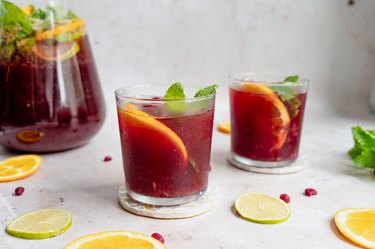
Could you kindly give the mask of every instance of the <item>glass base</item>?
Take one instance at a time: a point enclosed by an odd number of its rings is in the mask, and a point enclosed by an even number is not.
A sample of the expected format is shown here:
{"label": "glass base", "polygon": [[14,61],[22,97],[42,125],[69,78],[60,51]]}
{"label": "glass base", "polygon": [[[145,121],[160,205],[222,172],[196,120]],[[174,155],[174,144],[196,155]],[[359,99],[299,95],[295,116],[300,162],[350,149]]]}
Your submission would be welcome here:
{"label": "glass base", "polygon": [[270,174],[284,174],[297,172],[305,168],[305,164],[303,160],[293,160],[278,162],[273,162],[259,161],[253,160],[237,155],[233,153],[229,153],[228,160],[230,164],[244,170],[252,172]]}
{"label": "glass base", "polygon": [[201,197],[206,191],[206,189],[203,190],[198,192],[191,195],[181,197],[167,198],[152,197],[139,194],[132,191],[128,188],[127,187],[127,192],[130,197],[135,200],[142,203],[147,204],[161,206],[169,206],[178,205],[194,201]]}

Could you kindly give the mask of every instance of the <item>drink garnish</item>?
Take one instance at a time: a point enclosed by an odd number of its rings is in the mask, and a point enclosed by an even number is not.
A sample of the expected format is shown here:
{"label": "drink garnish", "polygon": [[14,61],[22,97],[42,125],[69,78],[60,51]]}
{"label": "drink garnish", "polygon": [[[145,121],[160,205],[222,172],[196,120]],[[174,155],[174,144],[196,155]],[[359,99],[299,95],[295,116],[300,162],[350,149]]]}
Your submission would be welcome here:
{"label": "drink garnish", "polygon": [[294,92],[293,87],[290,87],[284,84],[289,83],[297,83],[299,79],[299,75],[293,75],[286,77],[283,81],[279,82],[273,84],[276,84],[268,87],[274,91],[277,92],[280,97],[282,101],[290,100],[294,98],[295,97],[295,93]]}
{"label": "drink garnish", "polygon": [[209,86],[204,88],[197,91],[194,97],[197,98],[197,97],[201,97],[208,96],[214,93],[215,93],[216,90],[219,86],[216,84]]}
{"label": "drink garnish", "polygon": [[349,150],[348,154],[353,160],[355,166],[359,168],[366,168],[375,169],[375,130],[366,130],[359,126],[353,126],[352,129],[352,134],[354,141],[354,147]]}
{"label": "drink garnish", "polygon": [[[184,92],[184,88],[180,82],[174,82],[168,89],[164,97],[165,101],[166,100],[175,100],[170,102],[168,101],[166,103],[168,111],[175,114],[178,113],[182,113],[186,111],[186,102],[185,100],[186,96]],[[196,92],[194,98],[198,98],[208,96],[214,93],[219,86],[216,84],[209,86],[201,89]],[[199,109],[203,108],[206,104],[206,101],[203,100],[198,102],[194,103]]]}
{"label": "drink garnish", "polygon": [[183,87],[181,83],[179,82],[175,82],[168,88],[164,97],[164,99],[168,100],[173,99],[184,99],[185,97],[185,95]]}
{"label": "drink garnish", "polygon": [[[45,10],[37,9],[32,5],[28,5],[21,9],[14,4],[7,1],[2,0],[0,6],[0,22],[2,25],[0,29],[0,60],[7,60],[11,59],[12,55],[16,53],[27,53],[32,52],[38,41],[49,39],[53,39],[58,42],[74,41],[85,34],[85,31],[83,26],[84,21],[71,11],[66,11],[63,6],[53,7],[47,6]],[[79,49],[75,49],[74,52],[77,53]]]}

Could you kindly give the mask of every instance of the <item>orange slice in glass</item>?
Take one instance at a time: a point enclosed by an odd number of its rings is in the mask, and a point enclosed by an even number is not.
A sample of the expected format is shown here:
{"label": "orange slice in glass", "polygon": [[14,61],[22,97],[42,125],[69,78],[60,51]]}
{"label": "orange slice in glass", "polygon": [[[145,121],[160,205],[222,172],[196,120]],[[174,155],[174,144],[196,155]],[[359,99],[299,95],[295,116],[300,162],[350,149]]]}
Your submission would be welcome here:
{"label": "orange slice in glass", "polygon": [[[286,139],[288,132],[290,124],[290,117],[287,109],[283,102],[279,98],[274,92],[273,90],[264,85],[248,84],[245,83],[240,86],[241,91],[261,96],[263,100],[269,103],[268,108],[267,113],[270,113],[269,122],[270,120],[272,132],[276,142],[272,150],[278,151],[283,145]],[[262,127],[259,127],[259,134],[261,131]]]}
{"label": "orange slice in glass", "polygon": [[347,238],[353,242],[366,248],[375,248],[375,209],[353,208],[348,208],[337,211],[334,218],[336,225],[341,233]]}
{"label": "orange slice in glass", "polygon": [[164,244],[150,236],[143,234],[135,232],[129,231],[109,231],[105,232],[97,233],[88,235],[78,238],[67,245],[62,249],[116,249],[114,248],[123,249],[138,249],[168,249]]}
{"label": "orange slice in glass", "polygon": [[136,139],[145,140],[148,138],[142,136],[147,133],[148,134],[155,135],[153,139],[149,138],[147,144],[149,145],[149,149],[157,151],[161,149],[162,142],[159,141],[164,141],[164,144],[172,145],[173,149],[176,153],[181,153],[183,159],[187,160],[188,157],[186,148],[183,142],[179,136],[170,128],[152,116],[143,111],[139,110],[132,104],[128,103],[124,111],[120,110],[119,114],[124,116],[125,127],[127,125],[134,124],[139,132],[132,134],[139,137]]}
{"label": "orange slice in glass", "polygon": [[24,178],[29,176],[33,174],[38,170],[42,163],[42,159],[39,155],[24,155],[12,157],[0,162],[0,182],[12,181]]}
{"label": "orange slice in glass", "polygon": [[36,33],[36,37],[35,35],[37,41],[49,39],[55,38],[54,37],[62,34],[65,33],[74,31],[80,28],[84,25],[84,20],[82,19],[78,19],[76,20],[75,20],[70,23],[64,25],[58,26],[52,29],[44,31],[40,31]]}
{"label": "orange slice in glass", "polygon": [[35,8],[31,5],[27,5],[23,7],[22,10],[27,16],[29,16],[33,13],[34,9]]}
{"label": "orange slice in glass", "polygon": [[231,130],[230,121],[223,121],[225,122],[220,122],[217,128],[218,130],[219,131],[226,134],[230,134]]}

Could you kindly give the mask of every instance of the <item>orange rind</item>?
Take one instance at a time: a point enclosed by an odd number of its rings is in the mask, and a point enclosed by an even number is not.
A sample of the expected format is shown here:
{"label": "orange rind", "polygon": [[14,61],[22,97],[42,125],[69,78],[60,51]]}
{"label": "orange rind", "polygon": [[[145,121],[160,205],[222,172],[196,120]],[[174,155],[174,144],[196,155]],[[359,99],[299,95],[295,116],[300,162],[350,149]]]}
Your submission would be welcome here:
{"label": "orange rind", "polygon": [[231,130],[230,121],[223,121],[225,122],[221,122],[219,123],[217,128],[218,130],[219,131],[226,134],[230,134],[231,132]]}
{"label": "orange rind", "polygon": [[64,25],[58,26],[52,29],[44,31],[40,31],[36,33],[36,37],[35,35],[37,41],[49,39],[53,39],[55,37],[64,33],[71,32],[72,32],[80,28],[84,25],[84,20],[82,19],[79,19],[75,20],[71,21],[73,22]]}

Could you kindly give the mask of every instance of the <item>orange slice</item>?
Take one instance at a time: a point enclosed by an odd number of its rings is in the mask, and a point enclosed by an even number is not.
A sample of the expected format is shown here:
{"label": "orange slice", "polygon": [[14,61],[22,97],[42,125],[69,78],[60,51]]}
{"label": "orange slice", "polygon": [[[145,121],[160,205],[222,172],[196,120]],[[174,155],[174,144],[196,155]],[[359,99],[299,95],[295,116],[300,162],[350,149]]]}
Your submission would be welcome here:
{"label": "orange slice", "polygon": [[91,234],[81,237],[73,241],[64,247],[63,249],[168,249],[164,244],[150,236],[140,233],[129,231],[108,231],[99,233]]}
{"label": "orange slice", "polygon": [[27,131],[22,131],[16,134],[18,135],[16,136],[18,140],[24,143],[34,143],[38,142],[42,139],[44,135],[42,132],[35,130],[25,130]]}
{"label": "orange slice", "polygon": [[49,61],[55,61],[59,60],[62,61],[70,58],[77,54],[79,50],[79,46],[77,42],[73,41],[69,41],[71,42],[59,42],[53,45],[50,44],[46,44],[42,42],[38,42],[33,48],[33,51],[36,56],[44,60]]}
{"label": "orange slice", "polygon": [[33,174],[38,170],[42,163],[42,159],[39,155],[24,155],[12,157],[0,162],[0,182],[12,181],[24,178],[29,176]]}
{"label": "orange slice", "polygon": [[29,16],[33,13],[34,9],[35,8],[31,5],[27,5],[23,7],[22,10],[27,16]]}
{"label": "orange slice", "polygon": [[36,40],[41,40],[50,39],[54,38],[54,37],[64,33],[74,31],[83,26],[84,24],[84,20],[82,19],[77,19],[68,24],[62,25],[54,28],[50,30],[38,32],[36,34]]}
{"label": "orange slice", "polygon": [[274,91],[266,86],[262,85],[243,83],[240,88],[241,90],[248,93],[260,95],[266,101],[271,103],[269,113],[273,114],[270,118],[272,124],[273,134],[276,138],[276,142],[272,150],[279,150],[283,145],[286,139],[288,132],[290,124],[290,117],[287,109],[283,102],[282,102],[274,92]]}
{"label": "orange slice", "polygon": [[218,131],[219,131],[226,134],[230,134],[231,130],[230,121],[223,121],[225,122],[220,122],[218,126]]}
{"label": "orange slice", "polygon": [[353,242],[366,248],[375,248],[375,209],[352,208],[348,208],[337,211],[334,218],[336,225],[341,233],[347,238]]}
{"label": "orange slice", "polygon": [[[142,127],[147,130],[151,130],[151,132],[155,132],[159,134],[163,138],[173,144],[177,151],[182,154],[183,159],[187,160],[187,156],[188,157],[186,148],[183,142],[179,136],[171,129],[167,126],[147,113],[137,109],[132,103],[128,103],[124,111],[121,112],[120,115],[123,115],[125,122],[132,122],[136,124],[141,131]],[[151,143],[153,141],[150,141],[150,145]]]}

